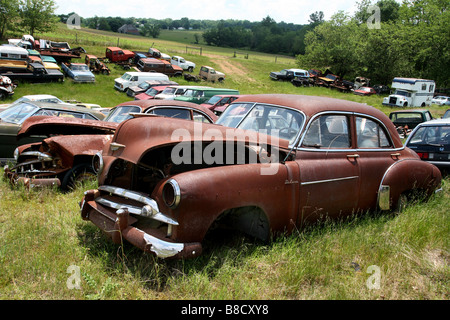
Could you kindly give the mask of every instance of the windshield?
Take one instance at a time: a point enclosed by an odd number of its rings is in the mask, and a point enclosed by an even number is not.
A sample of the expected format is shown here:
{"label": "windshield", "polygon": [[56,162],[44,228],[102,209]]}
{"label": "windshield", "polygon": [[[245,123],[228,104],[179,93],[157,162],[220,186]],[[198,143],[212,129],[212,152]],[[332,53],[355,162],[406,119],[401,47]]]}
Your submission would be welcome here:
{"label": "windshield", "polygon": [[407,92],[408,91],[396,90],[395,94],[398,95],[404,96],[407,97],[411,97],[411,93]]}
{"label": "windshield", "polygon": [[17,124],[21,124],[27,118],[33,115],[39,108],[31,104],[25,102],[23,103],[19,103],[12,106],[6,109],[2,112],[0,114],[0,118],[2,121]]}
{"label": "windshield", "polygon": [[450,126],[423,126],[418,129],[410,139],[408,144],[411,145],[437,144],[446,146],[450,145]]}
{"label": "windshield", "polygon": [[123,106],[115,108],[109,113],[109,114],[105,120],[106,121],[119,123],[132,117],[129,113],[140,113],[141,111],[140,107],[136,106]]}
{"label": "windshield", "polygon": [[217,102],[221,100],[221,97],[219,96],[214,96],[210,98],[206,103],[212,105],[216,104]]}
{"label": "windshield", "polygon": [[172,87],[168,87],[164,89],[161,93],[162,94],[174,94],[176,90],[177,89]]}
{"label": "windshield", "polygon": [[158,94],[159,91],[157,89],[153,88],[149,88],[145,93],[146,95],[151,96],[156,96],[154,95]]}
{"label": "windshield", "polygon": [[126,73],[120,78],[126,81],[130,80],[132,76],[133,75],[131,75],[127,73]]}
{"label": "windshield", "polygon": [[291,146],[296,140],[304,121],[304,117],[300,112],[286,108],[248,103],[236,103],[230,105],[219,118],[216,123],[224,126],[248,130],[252,130],[261,133],[278,137],[282,139],[288,140]]}
{"label": "windshield", "polygon": [[149,88],[150,86],[150,84],[146,82],[144,82],[140,84],[137,86],[141,89],[145,89],[144,90]]}

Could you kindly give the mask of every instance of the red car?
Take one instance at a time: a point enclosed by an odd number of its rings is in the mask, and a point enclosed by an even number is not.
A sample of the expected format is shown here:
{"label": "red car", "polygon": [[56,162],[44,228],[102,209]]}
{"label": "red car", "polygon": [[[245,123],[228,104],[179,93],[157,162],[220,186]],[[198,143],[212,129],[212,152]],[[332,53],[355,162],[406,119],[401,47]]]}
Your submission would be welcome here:
{"label": "red car", "polygon": [[148,90],[135,96],[135,100],[148,100],[155,99],[155,96],[160,93],[166,88],[169,86],[173,86],[171,85],[164,85],[160,86],[157,86],[149,88]]}
{"label": "red car", "polygon": [[267,242],[274,236],[289,233],[322,219],[337,219],[367,211],[388,210],[403,207],[408,198],[419,193],[426,198],[440,188],[441,174],[437,167],[421,160],[415,152],[403,145],[393,124],[383,112],[368,105],[339,99],[296,95],[266,94],[241,96],[229,106],[214,124],[203,124],[179,119],[135,118],[121,123],[97,160],[101,164],[97,189],[86,191],[80,204],[82,218],[93,223],[116,243],[121,244],[125,240],[137,247],[161,258],[189,258],[201,255],[204,237],[217,229],[236,230]]}
{"label": "red car", "polygon": [[360,89],[354,90],[354,94],[359,95],[365,96],[369,96],[375,94],[376,94],[376,90],[370,87],[361,87],[359,88]]}
{"label": "red car", "polygon": [[239,97],[239,95],[216,95],[212,97],[206,102],[201,104],[203,106],[214,112],[215,114],[220,115],[228,106],[231,103]]}

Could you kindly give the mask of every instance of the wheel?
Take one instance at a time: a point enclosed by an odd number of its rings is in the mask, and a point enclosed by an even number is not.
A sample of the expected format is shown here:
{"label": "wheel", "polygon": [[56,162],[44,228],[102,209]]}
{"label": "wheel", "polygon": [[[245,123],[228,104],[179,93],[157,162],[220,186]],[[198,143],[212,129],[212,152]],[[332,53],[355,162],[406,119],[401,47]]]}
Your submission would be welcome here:
{"label": "wheel", "polygon": [[6,97],[7,96],[6,93],[1,90],[0,91],[0,100],[4,100]]}
{"label": "wheel", "polygon": [[192,66],[188,68],[188,72],[193,72],[193,67]]}
{"label": "wheel", "polygon": [[94,170],[90,164],[82,163],[77,165],[67,172],[64,177],[61,184],[61,189],[64,191],[69,191],[75,189],[77,185],[82,183],[88,180],[95,179],[97,177]]}
{"label": "wheel", "polygon": [[407,107],[408,105],[408,103],[406,101],[403,105],[403,107]]}

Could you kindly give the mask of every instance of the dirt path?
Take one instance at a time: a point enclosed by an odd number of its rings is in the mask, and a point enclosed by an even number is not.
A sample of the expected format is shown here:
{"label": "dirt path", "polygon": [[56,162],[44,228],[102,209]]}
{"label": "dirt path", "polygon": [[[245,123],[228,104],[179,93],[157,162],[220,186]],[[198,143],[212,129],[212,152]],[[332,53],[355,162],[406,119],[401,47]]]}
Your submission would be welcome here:
{"label": "dirt path", "polygon": [[245,80],[245,81],[256,82],[256,80],[250,77],[247,69],[240,64],[237,60],[230,57],[226,57],[218,55],[209,54],[205,54],[205,56],[209,57],[214,59],[214,61],[218,66],[217,70],[226,74],[224,75],[233,75],[233,77],[241,78]]}

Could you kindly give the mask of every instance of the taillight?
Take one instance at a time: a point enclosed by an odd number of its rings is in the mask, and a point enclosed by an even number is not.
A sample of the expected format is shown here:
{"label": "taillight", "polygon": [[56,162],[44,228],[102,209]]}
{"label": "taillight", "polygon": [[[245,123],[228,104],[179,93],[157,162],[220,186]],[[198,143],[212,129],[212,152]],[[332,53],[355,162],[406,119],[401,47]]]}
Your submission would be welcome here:
{"label": "taillight", "polygon": [[416,154],[418,154],[420,158],[424,160],[429,159],[429,153],[427,152],[419,152]]}

